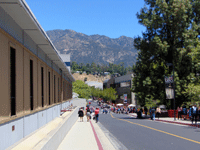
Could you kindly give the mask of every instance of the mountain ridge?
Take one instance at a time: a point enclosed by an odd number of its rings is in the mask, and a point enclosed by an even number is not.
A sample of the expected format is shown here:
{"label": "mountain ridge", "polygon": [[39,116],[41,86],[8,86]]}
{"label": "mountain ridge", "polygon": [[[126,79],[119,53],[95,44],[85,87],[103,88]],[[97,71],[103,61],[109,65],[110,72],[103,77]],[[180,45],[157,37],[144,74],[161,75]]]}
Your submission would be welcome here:
{"label": "mountain ridge", "polygon": [[71,56],[71,61],[75,61],[78,63],[85,63],[83,64],[95,62],[97,64],[106,64],[110,63],[119,64],[120,62],[124,62],[125,66],[131,66],[136,62],[137,54],[137,50],[134,48],[133,43],[134,39],[130,37],[122,36],[118,38],[109,38],[108,36],[95,34],[93,35],[87,35],[80,32],[77,32],[73,30],[66,29],[66,30],[57,29],[55,30],[51,30],[47,31],[47,34],[57,49],[61,54],[70,54]]}

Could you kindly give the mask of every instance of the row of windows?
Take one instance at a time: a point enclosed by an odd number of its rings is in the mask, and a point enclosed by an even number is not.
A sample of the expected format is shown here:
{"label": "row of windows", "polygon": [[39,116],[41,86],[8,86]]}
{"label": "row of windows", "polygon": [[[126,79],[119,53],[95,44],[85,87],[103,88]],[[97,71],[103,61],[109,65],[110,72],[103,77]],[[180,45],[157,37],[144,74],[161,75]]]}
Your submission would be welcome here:
{"label": "row of windows", "polygon": [[[16,51],[15,49],[11,47],[10,50],[10,86],[11,92],[10,90],[11,108],[11,116],[16,115]],[[34,97],[34,86],[33,88],[34,82],[34,73],[33,66],[34,68],[33,60],[30,60],[30,110],[33,110],[34,108],[34,101],[33,103]],[[55,74],[53,80],[54,85],[53,89],[54,97],[54,103],[56,103],[56,98],[60,103],[60,99],[59,94],[56,94],[56,82],[58,83],[57,85],[58,89],[58,93],[60,93],[60,82],[59,78],[56,78],[56,76]],[[45,68],[41,67],[41,102],[43,108],[44,106],[44,69]],[[51,105],[51,72],[48,72],[48,104]],[[57,79],[57,81],[55,80]]]}

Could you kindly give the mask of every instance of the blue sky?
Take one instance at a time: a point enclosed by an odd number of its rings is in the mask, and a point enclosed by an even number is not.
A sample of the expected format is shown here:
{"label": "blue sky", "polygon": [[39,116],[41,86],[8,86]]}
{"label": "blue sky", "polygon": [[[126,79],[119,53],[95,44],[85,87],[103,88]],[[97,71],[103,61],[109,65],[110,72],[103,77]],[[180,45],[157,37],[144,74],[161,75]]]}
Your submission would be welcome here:
{"label": "blue sky", "polygon": [[25,0],[41,25],[45,31],[57,29],[69,29],[89,35],[98,34],[107,36],[111,38],[117,38],[121,36],[126,36],[134,38],[139,35],[141,36],[143,31],[145,31],[145,27],[138,23],[138,18],[137,20],[136,14],[144,5],[144,0]]}

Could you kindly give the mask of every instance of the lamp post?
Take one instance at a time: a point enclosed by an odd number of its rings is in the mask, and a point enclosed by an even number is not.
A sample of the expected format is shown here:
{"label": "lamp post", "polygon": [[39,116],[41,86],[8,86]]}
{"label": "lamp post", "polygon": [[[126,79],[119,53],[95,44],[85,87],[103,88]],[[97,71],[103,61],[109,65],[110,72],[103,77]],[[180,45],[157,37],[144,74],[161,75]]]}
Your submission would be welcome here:
{"label": "lamp post", "polygon": [[174,97],[174,122],[176,120],[175,111],[175,86],[174,73],[174,65],[172,63],[168,63],[165,65],[169,66],[173,66],[173,83]]}

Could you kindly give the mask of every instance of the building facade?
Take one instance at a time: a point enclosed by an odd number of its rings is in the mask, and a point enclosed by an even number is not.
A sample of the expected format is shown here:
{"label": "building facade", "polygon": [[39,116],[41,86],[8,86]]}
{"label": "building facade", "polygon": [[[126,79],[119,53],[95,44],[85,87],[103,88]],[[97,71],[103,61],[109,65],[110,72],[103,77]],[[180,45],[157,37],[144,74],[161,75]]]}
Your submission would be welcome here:
{"label": "building facade", "polygon": [[46,33],[40,25],[24,0],[0,0],[0,96],[1,94],[0,103],[0,150],[6,148],[47,123],[56,117],[60,115],[60,110],[71,104],[70,100],[72,99],[72,82],[75,80],[58,54],[56,49],[48,37]]}
{"label": "building facade", "polygon": [[127,102],[128,104],[132,104],[137,105],[136,98],[135,99],[135,95],[132,91],[131,93],[132,83],[132,78],[134,77],[133,74],[129,74],[127,75],[126,75],[118,77],[114,77],[114,76],[108,80],[105,80],[103,83],[103,88],[110,88],[110,87],[114,88],[117,92],[118,98],[116,99],[116,103],[123,103],[124,101],[124,94],[127,94]]}

